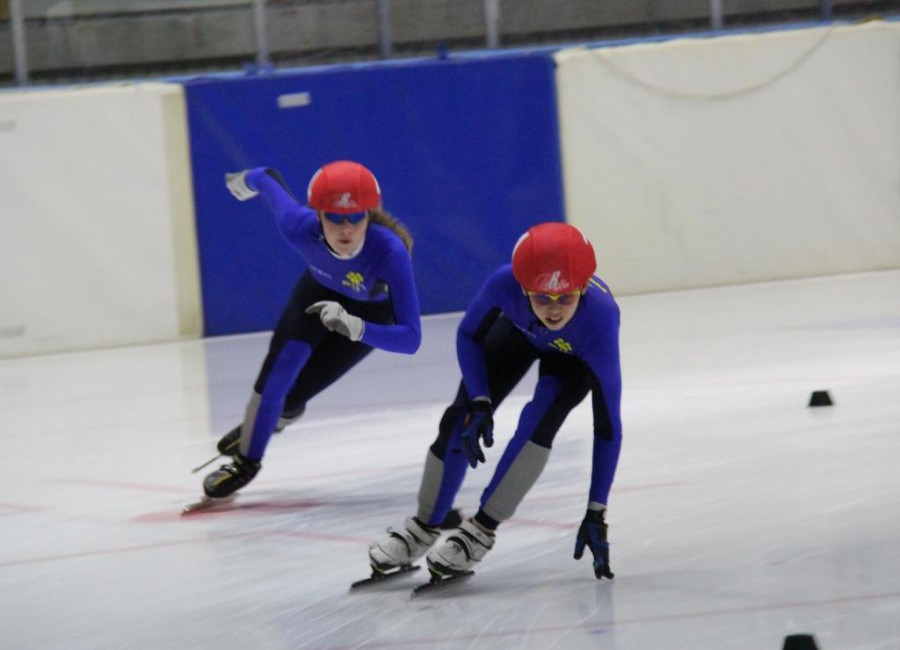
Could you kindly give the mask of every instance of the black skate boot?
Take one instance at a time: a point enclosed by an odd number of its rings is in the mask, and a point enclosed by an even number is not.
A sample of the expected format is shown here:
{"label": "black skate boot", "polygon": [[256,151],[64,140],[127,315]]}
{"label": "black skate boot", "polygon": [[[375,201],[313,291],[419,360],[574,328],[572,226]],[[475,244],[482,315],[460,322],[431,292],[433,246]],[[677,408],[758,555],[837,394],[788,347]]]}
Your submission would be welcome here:
{"label": "black skate boot", "polygon": [[218,453],[224,456],[233,456],[239,452],[242,427],[242,425],[238,425],[222,437],[217,444]]}
{"label": "black skate boot", "polygon": [[250,460],[239,453],[235,453],[232,463],[221,466],[219,470],[213,472],[206,477],[203,484],[205,494],[212,498],[223,498],[229,496],[249,483],[256,475],[261,467],[261,462]]}
{"label": "black skate boot", "polygon": [[[222,437],[217,444],[217,450],[221,456],[233,456],[240,451],[240,443],[242,431],[242,425],[238,425]],[[272,434],[277,434],[283,431],[286,427],[295,422],[302,416],[305,411],[305,406],[290,412],[285,411],[279,419]]]}

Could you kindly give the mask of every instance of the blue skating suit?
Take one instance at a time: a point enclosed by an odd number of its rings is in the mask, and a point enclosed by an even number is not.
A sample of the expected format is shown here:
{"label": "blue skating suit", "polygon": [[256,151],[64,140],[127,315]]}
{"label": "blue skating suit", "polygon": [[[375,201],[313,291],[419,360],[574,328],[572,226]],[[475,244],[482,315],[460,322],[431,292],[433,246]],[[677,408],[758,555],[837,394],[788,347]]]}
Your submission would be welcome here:
{"label": "blue skating suit", "polygon": [[451,507],[468,466],[460,440],[469,397],[490,396],[495,410],[536,360],[539,364],[539,377],[532,400],[523,409],[515,432],[504,451],[492,479],[482,495],[479,516],[495,525],[512,516],[519,503],[540,475],[548,459],[553,440],[568,413],[591,392],[593,413],[593,465],[587,504],[594,510],[606,505],[618,462],[622,436],[621,413],[621,377],[619,347],[619,309],[609,288],[598,278],[592,278],[570,322],[558,332],[547,329],[532,312],[529,300],[512,274],[511,265],[504,265],[490,275],[469,306],[457,331],[457,355],[463,378],[456,397],[441,419],[438,436],[428,452],[424,477],[419,494],[418,519],[430,525],[439,525]]}
{"label": "blue skating suit", "polygon": [[[268,202],[281,234],[304,259],[308,268],[301,276],[275,328],[267,355],[254,386],[254,393],[247,407],[241,435],[241,454],[253,460],[261,460],[268,442],[282,415],[289,420],[302,412],[308,400],[336,380],[375,348],[412,355],[421,343],[420,311],[409,253],[398,235],[389,228],[370,220],[362,249],[350,259],[338,258],[328,246],[315,211],[297,202],[275,172],[261,167],[248,172],[245,182]],[[350,313],[365,320],[364,335],[358,343],[325,329],[317,315],[304,313],[308,306],[323,299],[338,302]]]}

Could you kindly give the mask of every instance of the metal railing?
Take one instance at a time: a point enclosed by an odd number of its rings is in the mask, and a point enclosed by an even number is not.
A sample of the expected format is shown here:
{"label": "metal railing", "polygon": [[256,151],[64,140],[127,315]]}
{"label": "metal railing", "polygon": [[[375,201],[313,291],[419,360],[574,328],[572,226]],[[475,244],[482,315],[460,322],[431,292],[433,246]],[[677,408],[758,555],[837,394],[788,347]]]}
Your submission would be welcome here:
{"label": "metal railing", "polygon": [[[29,39],[37,34],[35,25],[51,32],[50,44],[60,49],[65,38],[59,35],[60,27],[54,25],[59,22],[116,18],[120,20],[136,21],[147,15],[159,16],[168,12],[181,14],[217,10],[250,12],[252,23],[252,47],[256,65],[261,68],[273,66],[271,47],[274,33],[280,33],[281,41],[285,41],[284,30],[273,19],[274,13],[290,3],[267,0],[128,0],[83,0],[77,15],[71,7],[79,3],[48,0],[7,0],[9,7],[9,21],[15,86],[30,85],[33,70],[29,66]],[[398,56],[394,36],[399,26],[392,12],[392,0],[372,0],[372,24],[367,28],[372,46],[372,57],[387,59]],[[469,33],[466,37],[469,47],[493,49],[500,48],[504,25],[501,13],[501,0],[473,0],[463,4],[471,14],[480,1],[483,20],[480,42]],[[706,26],[709,30],[723,30],[726,26],[725,0],[710,0]],[[832,0],[811,0],[806,4],[816,8],[818,20],[832,20],[833,9]],[[237,65],[237,55],[233,53],[219,57],[233,66]],[[313,5],[328,7],[328,2],[311,0],[297,5]],[[579,30],[573,29],[566,32],[577,40]],[[91,63],[81,65],[90,75]],[[507,9],[511,14],[517,5],[508,4]],[[333,3],[328,9],[333,12],[339,3]],[[784,4],[797,6],[797,0],[789,1]],[[436,39],[439,46],[446,47],[442,39]],[[345,49],[353,56],[352,48],[345,45]],[[696,29],[698,24],[695,20],[689,27]],[[31,23],[31,31],[26,30],[26,23]],[[412,3],[406,2],[403,6],[408,8]],[[246,26],[246,18],[239,23]],[[411,29],[404,23],[407,32]]]}
{"label": "metal railing", "polygon": [[11,37],[13,48],[13,59],[16,84],[22,86],[29,84],[29,77],[27,61],[24,25],[24,17],[21,0],[10,0],[10,11]]}

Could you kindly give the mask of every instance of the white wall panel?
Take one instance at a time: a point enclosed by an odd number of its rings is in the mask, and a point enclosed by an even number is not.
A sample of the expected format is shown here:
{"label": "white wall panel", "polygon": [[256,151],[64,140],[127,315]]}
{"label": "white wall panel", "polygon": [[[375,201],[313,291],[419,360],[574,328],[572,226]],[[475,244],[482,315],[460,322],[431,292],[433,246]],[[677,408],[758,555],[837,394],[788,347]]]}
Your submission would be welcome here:
{"label": "white wall panel", "polygon": [[167,340],[201,333],[200,303],[192,199],[183,96],[180,86],[160,84],[136,84],[75,89],[35,91],[0,95],[0,357]]}
{"label": "white wall panel", "polygon": [[563,168],[568,221],[585,230],[598,248],[600,271],[620,293],[634,293],[900,267],[900,24],[875,22],[857,26],[840,26],[608,48],[566,50],[557,55]]}

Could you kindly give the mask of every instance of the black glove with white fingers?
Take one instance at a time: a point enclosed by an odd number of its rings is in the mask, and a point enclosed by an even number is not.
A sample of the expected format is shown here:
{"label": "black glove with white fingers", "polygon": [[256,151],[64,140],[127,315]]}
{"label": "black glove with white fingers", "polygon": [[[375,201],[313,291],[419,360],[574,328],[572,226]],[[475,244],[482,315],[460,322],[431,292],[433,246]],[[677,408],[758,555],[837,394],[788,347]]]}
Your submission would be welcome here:
{"label": "black glove with white fingers", "polygon": [[478,461],[484,463],[486,459],[480,445],[479,440],[483,439],[485,447],[491,447],[493,443],[493,420],[492,415],[493,409],[490,399],[486,397],[472,399],[464,423],[464,429],[461,436],[464,450],[470,466],[476,469]]}
{"label": "black glove with white fingers", "polygon": [[614,575],[610,569],[609,546],[607,539],[607,533],[608,527],[604,518],[605,510],[589,510],[584,517],[577,534],[574,555],[575,560],[580,559],[583,555],[585,547],[589,548],[594,558],[593,565],[595,576],[598,580],[604,578],[612,579]]}
{"label": "black glove with white fingers", "polygon": [[323,325],[329,330],[340,334],[355,342],[361,339],[365,330],[365,324],[362,319],[347,312],[341,304],[333,301],[319,301],[306,308],[305,313],[310,314],[318,314]]}
{"label": "black glove with white fingers", "polygon": [[225,177],[226,185],[233,196],[240,201],[245,201],[257,196],[259,192],[249,187],[246,182],[246,177],[249,170],[245,170],[234,173],[226,173]]}

